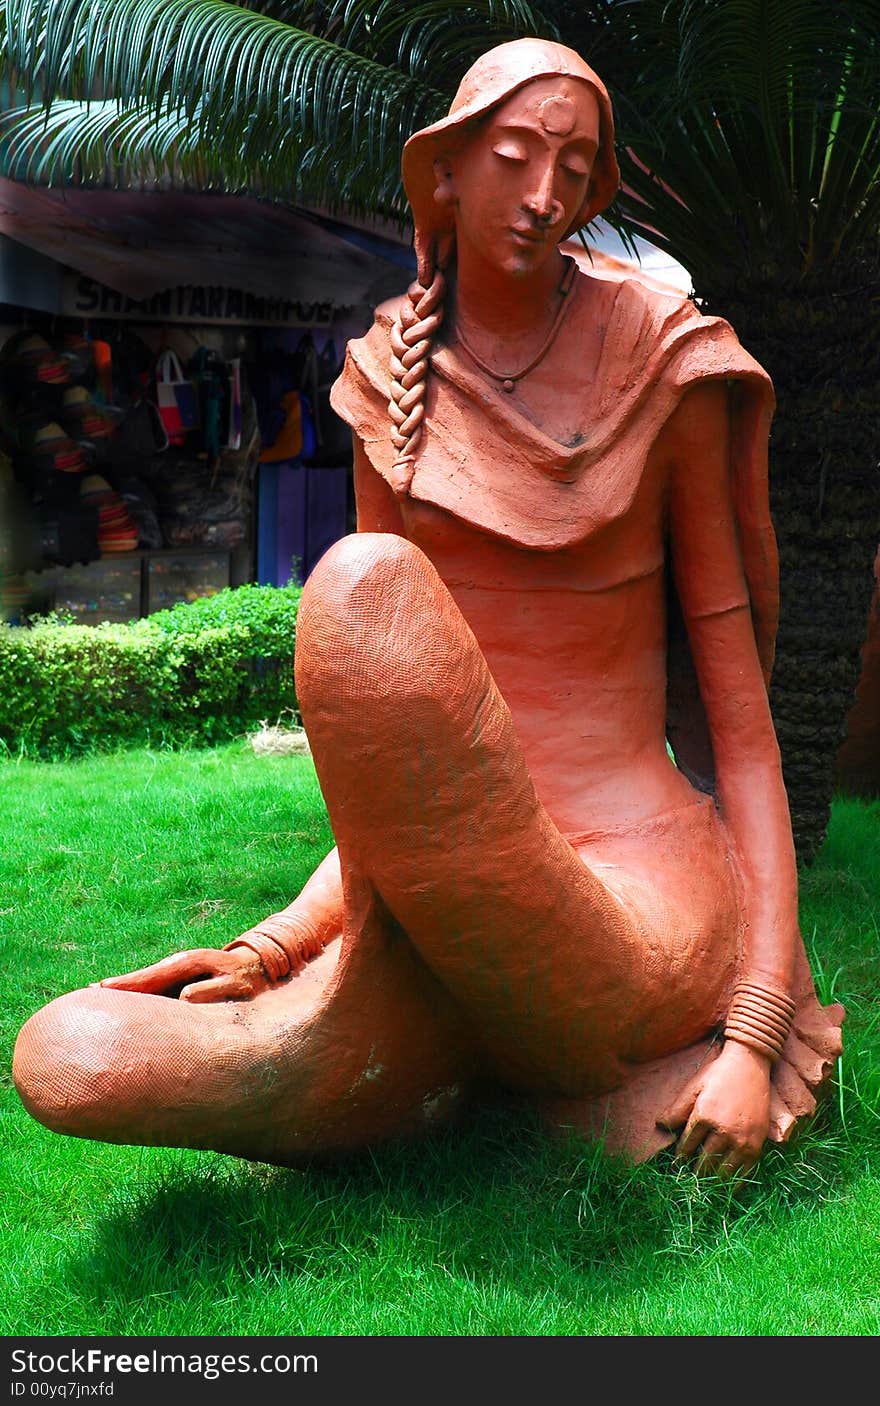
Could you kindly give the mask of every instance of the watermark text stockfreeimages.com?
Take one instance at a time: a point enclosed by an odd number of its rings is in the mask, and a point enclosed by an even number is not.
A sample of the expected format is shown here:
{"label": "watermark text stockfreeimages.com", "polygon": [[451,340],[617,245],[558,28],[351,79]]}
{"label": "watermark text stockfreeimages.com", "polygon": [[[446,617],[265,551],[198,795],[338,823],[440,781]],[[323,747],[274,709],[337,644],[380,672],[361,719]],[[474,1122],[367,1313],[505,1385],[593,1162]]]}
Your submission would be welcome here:
{"label": "watermark text stockfreeimages.com", "polygon": [[[16,1349],[11,1352],[11,1395],[15,1397],[28,1395],[62,1398],[95,1395],[112,1395],[113,1381],[81,1382],[76,1379],[83,1376],[105,1378],[121,1374],[194,1376],[210,1381],[233,1375],[282,1375],[318,1372],[318,1362],[316,1354],[252,1353],[174,1353],[152,1349],[134,1354],[111,1352],[97,1348],[63,1350],[57,1353]],[[46,1378],[70,1374],[70,1381],[50,1381]]]}

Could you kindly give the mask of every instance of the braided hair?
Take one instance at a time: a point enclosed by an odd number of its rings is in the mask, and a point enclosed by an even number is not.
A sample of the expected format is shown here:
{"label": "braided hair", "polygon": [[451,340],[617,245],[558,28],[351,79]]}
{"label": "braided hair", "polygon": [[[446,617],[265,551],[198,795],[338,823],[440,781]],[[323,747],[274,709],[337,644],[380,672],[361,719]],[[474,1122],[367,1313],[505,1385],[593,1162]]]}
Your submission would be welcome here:
{"label": "braided hair", "polygon": [[392,485],[396,496],[405,496],[409,490],[414,471],[416,450],[422,435],[429,358],[432,341],[443,320],[445,310],[446,278],[438,262],[427,274],[427,282],[417,280],[411,284],[390,332],[391,354],[390,362],[391,394],[388,409],[392,424],[391,439],[396,452],[392,472]]}

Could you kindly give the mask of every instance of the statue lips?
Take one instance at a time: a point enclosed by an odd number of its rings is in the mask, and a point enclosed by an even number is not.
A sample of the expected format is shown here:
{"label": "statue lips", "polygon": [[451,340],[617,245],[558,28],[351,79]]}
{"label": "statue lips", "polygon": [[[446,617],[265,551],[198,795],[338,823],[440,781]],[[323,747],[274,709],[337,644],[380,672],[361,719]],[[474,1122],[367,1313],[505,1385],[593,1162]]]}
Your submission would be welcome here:
{"label": "statue lips", "polygon": [[542,248],[549,242],[555,242],[554,235],[555,226],[539,228],[534,226],[511,225],[509,231],[515,245],[522,248],[527,247]]}

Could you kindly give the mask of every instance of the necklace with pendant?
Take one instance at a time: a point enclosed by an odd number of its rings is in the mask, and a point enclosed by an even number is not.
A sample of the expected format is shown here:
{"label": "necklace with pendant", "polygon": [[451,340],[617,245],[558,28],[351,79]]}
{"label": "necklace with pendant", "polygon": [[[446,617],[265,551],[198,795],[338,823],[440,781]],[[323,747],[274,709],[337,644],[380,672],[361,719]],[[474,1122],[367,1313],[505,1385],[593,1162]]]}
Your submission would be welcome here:
{"label": "necklace with pendant", "polygon": [[569,257],[566,269],[558,289],[561,299],[552,324],[539,350],[525,366],[516,372],[502,372],[493,368],[477,355],[467,342],[460,329],[456,327],[456,339],[461,348],[477,368],[492,379],[500,382],[500,388],[507,393],[512,393],[516,389],[516,384],[532,371],[546,356],[555,339],[570,301],[569,296],[577,271],[577,263]]}

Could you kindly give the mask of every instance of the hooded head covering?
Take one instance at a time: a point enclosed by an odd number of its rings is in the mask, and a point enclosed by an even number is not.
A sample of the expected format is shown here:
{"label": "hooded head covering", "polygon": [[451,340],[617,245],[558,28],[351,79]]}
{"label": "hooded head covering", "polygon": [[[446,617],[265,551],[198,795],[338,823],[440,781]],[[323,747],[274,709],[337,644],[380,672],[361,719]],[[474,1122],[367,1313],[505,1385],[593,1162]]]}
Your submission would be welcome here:
{"label": "hooded head covering", "polygon": [[568,237],[608,207],[619,186],[619,171],[614,149],[612,112],[609,95],[601,80],[576,52],[557,43],[531,37],[503,44],[482,55],[464,75],[446,117],[410,137],[404,148],[402,164],[403,182],[413,213],[420,281],[432,269],[436,236],[452,229],[452,212],[435,201],[436,178],[432,162],[461,141],[468,125],[476,121],[532,80],[549,77],[569,77],[589,83],[599,103],[600,123],[599,147],[585,201],[562,237]]}

